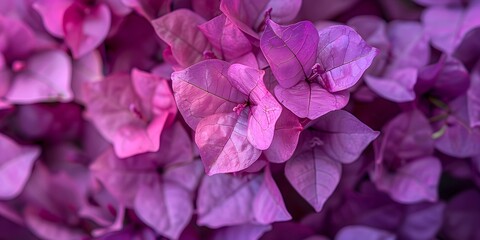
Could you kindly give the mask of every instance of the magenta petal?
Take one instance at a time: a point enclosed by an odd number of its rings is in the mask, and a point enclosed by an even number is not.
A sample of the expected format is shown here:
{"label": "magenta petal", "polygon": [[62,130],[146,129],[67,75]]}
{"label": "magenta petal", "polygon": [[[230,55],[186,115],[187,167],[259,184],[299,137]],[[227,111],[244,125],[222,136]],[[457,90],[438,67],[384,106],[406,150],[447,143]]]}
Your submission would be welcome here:
{"label": "magenta petal", "polygon": [[379,133],[380,132],[374,131],[364,124],[350,113],[342,110],[330,112],[317,120],[313,126],[314,129],[322,132],[317,135],[322,143],[321,147],[326,155],[331,159],[344,163],[350,163],[356,160],[371,142],[378,137]]}
{"label": "magenta petal", "polygon": [[394,21],[389,24],[387,32],[392,47],[391,52],[392,63],[391,64],[398,68],[412,67],[417,68],[425,66],[430,61],[430,50],[429,39],[425,33],[423,27],[420,23],[411,21]]}
{"label": "magenta petal", "polygon": [[195,130],[199,122],[206,117],[218,113],[231,113],[236,106],[247,101],[247,97],[232,86],[227,78],[227,71],[230,65],[229,63],[218,60],[207,60],[194,65],[189,68],[172,74],[172,84],[178,108],[185,120],[191,128]]}
{"label": "magenta petal", "polygon": [[381,52],[380,54],[386,54],[390,49],[390,41],[387,35],[387,25],[385,21],[381,18],[376,16],[371,16],[368,15],[364,16],[359,16],[355,17],[348,21],[348,25],[354,28],[367,42],[373,46],[377,47]]}
{"label": "magenta petal", "polygon": [[372,63],[373,60],[378,53],[378,50],[370,46],[351,28],[347,26],[333,26],[322,30],[319,33],[318,55],[317,60],[319,67],[318,71],[320,75],[319,77],[328,91],[333,92],[341,91],[353,86],[360,79],[363,74]]}
{"label": "magenta petal", "polygon": [[237,58],[251,51],[252,47],[248,39],[243,33],[232,21],[222,14],[203,24],[199,25],[199,28],[205,35],[214,47],[218,50],[225,60],[232,60]]}
{"label": "magenta petal", "polygon": [[5,17],[3,14],[0,18],[0,27],[2,28],[2,32],[0,38],[0,51],[7,61],[13,61],[23,59],[27,57],[34,50],[40,45],[37,37],[35,32],[24,22],[19,19]]}
{"label": "magenta petal", "polygon": [[18,145],[12,140],[3,135],[0,134],[0,152],[2,153],[0,156],[0,199],[10,199],[16,197],[23,189],[29,178],[35,161],[40,154],[40,148],[23,146]]}
{"label": "magenta petal", "polygon": [[255,197],[255,194],[259,189],[263,179],[261,175],[254,175],[249,178],[242,178],[224,174],[217,174],[217,175],[204,177],[199,189],[199,195],[197,199],[197,205],[198,217],[197,224],[203,226],[207,226],[211,228],[216,228],[224,226],[230,226],[249,223],[253,220],[253,216],[252,203]]}
{"label": "magenta petal", "polygon": [[[100,180],[105,187],[119,202],[127,207],[133,207],[135,197],[141,186],[153,181],[160,181],[160,177],[156,172],[157,164],[149,159],[141,155],[134,157],[123,159],[119,159],[115,154],[112,149],[109,149],[101,155],[89,166],[93,176]],[[155,155],[149,157],[159,157]]]}
{"label": "magenta petal", "polygon": [[440,178],[441,170],[442,172],[440,161],[433,157],[427,157],[425,158],[417,159],[407,164],[400,168],[393,174],[389,174],[386,169],[380,170],[384,172],[373,179],[378,189],[387,192],[396,201],[402,203],[414,203],[422,201],[429,201],[433,202],[438,200],[438,195],[437,190]]}
{"label": "magenta petal", "polygon": [[39,13],[42,18],[44,26],[49,33],[56,37],[64,37],[64,32],[62,22],[63,24],[64,15],[66,11],[71,5],[75,1],[71,0],[38,0],[33,3],[33,8]]}
{"label": "magenta petal", "polygon": [[90,52],[99,46],[105,39],[109,31],[111,22],[111,13],[107,6],[103,4],[93,7],[88,7],[76,2],[75,1],[65,12],[63,23],[63,27],[65,35],[65,40],[72,52],[75,58],[79,58]]}
{"label": "magenta petal", "polygon": [[276,163],[281,163],[287,161],[293,154],[297,146],[300,134],[303,129],[303,127],[298,118],[292,112],[287,109],[283,109],[281,114],[275,126],[275,130],[273,140],[269,148],[263,152],[269,161]]}
{"label": "magenta petal", "polygon": [[[249,97],[249,100],[256,104],[262,104],[263,98],[269,93],[264,93],[268,91],[263,82],[263,78],[266,72],[255,68],[240,64],[232,64],[229,68],[227,72],[228,79],[232,85],[234,87],[240,91],[240,92]],[[268,95],[272,98],[274,96]]]}
{"label": "magenta petal", "polygon": [[310,84],[305,81],[301,81],[296,86],[287,89],[283,88],[278,84],[275,88],[275,95],[284,106],[294,113],[297,117],[304,118],[315,119],[331,111],[341,109],[348,103],[349,97],[349,91],[342,91],[335,93],[331,93],[324,89],[319,85],[314,83]]}
{"label": "magenta petal", "polygon": [[6,97],[10,102],[22,104],[56,100],[65,101],[69,101],[74,97],[70,86],[71,80],[72,68],[71,63],[68,57],[64,52],[57,50],[49,50],[51,51],[42,52],[32,56],[26,63],[26,69],[18,74],[16,76]]}
{"label": "magenta petal", "polygon": [[386,64],[388,64],[391,60],[389,55],[392,47],[390,41],[391,41],[387,35],[387,24],[384,19],[377,16],[366,15],[364,16],[358,16],[351,19],[346,23],[355,29],[365,40],[369,44],[379,50],[379,54],[375,58],[371,66],[366,72],[367,75],[373,75],[375,76],[382,75]]}
{"label": "magenta petal", "polygon": [[413,68],[405,68],[403,69],[393,69],[386,74],[385,76],[381,77],[369,76],[371,75],[365,76],[365,81],[369,88],[380,96],[391,101],[396,102],[404,102],[413,101],[416,97],[415,93],[414,88],[417,78],[418,71]]}
{"label": "magenta petal", "polygon": [[263,224],[270,224],[279,221],[287,221],[292,219],[286,208],[281,194],[273,178],[272,177],[270,169],[267,167],[264,174],[264,180],[254,200],[253,205],[253,209],[255,218],[258,223]]}
{"label": "magenta petal", "polygon": [[[160,136],[167,121],[171,116],[175,114],[173,99],[170,92],[169,87],[165,80],[150,74],[142,72],[134,69],[131,76],[125,75],[114,75],[97,82],[92,82],[87,85],[84,93],[87,109],[86,115],[92,121],[103,136],[109,141],[113,143],[116,154],[122,158],[145,152],[153,152],[159,150]],[[143,84],[148,87],[140,86]]]}
{"label": "magenta petal", "polygon": [[460,44],[467,33],[480,26],[480,18],[478,18],[478,13],[480,10],[480,2],[476,1],[472,1],[466,8],[459,6],[452,6],[448,7],[444,6],[439,6],[428,8],[423,14],[422,19],[426,31],[431,37],[432,44],[437,48],[449,54],[452,54]]}
{"label": "magenta petal", "polygon": [[203,171],[203,168],[197,164],[190,163],[193,159],[192,144],[188,135],[180,123],[176,123],[164,131],[161,137],[161,148],[158,152],[141,154],[131,157],[122,159],[117,157],[112,149],[109,149],[97,158],[90,166],[91,172],[120,203],[128,207],[132,207],[134,203],[134,199],[142,185],[153,183],[161,180],[161,175],[157,172],[159,168],[166,169],[163,176],[166,180],[174,182],[188,190],[192,189],[197,185],[198,179]]}
{"label": "magenta petal", "polygon": [[158,36],[170,46],[173,56],[183,69],[184,68],[188,67],[204,59],[204,52],[211,48],[210,44],[207,39],[198,28],[198,26],[206,21],[203,18],[191,11],[186,9],[179,9],[152,21],[152,24]]}
{"label": "magenta petal", "polygon": [[248,120],[248,125],[247,136],[250,143],[257,149],[264,150],[269,147],[273,139],[275,125],[282,111],[282,107],[266,88],[263,81],[264,71],[238,64],[232,64],[228,71],[228,77],[233,86],[249,97],[249,101],[253,104]]}
{"label": "magenta petal", "polygon": [[229,113],[222,113],[213,115],[202,120],[197,127],[195,137],[195,141],[199,149],[201,158],[204,163],[206,174],[211,175],[221,173],[235,172],[245,169],[255,162],[260,157],[261,151],[255,148],[247,139],[248,113],[245,109],[239,115],[235,112]]}
{"label": "magenta petal", "polygon": [[188,191],[174,184],[167,182],[163,183],[154,183],[152,187],[144,186],[146,185],[141,186],[135,199],[134,208],[140,219],[155,230],[158,233],[166,237],[177,239],[190,220],[193,213],[193,208],[191,196]]}
{"label": "magenta petal", "polygon": [[317,212],[321,211],[326,201],[331,195],[339,183],[342,169],[341,163],[330,159],[326,156],[317,148],[312,148],[299,154],[287,162],[285,168],[285,175],[289,181],[296,190]]}
{"label": "magenta petal", "polygon": [[307,21],[300,22],[292,25],[285,26],[281,26],[272,21],[267,21],[266,29],[261,38],[260,45],[262,51],[280,85],[285,88],[289,88],[295,86],[299,81],[306,80],[310,75],[317,56],[318,39],[318,35],[317,31],[312,23]]}
{"label": "magenta petal", "polygon": [[248,53],[230,61],[232,64],[236,63],[240,64],[254,68],[259,68],[259,64],[257,59],[255,55],[251,52]]}
{"label": "magenta petal", "polygon": [[254,38],[258,38],[257,29],[262,25],[266,18],[266,14],[271,8],[271,19],[280,23],[286,23],[294,19],[300,10],[301,4],[301,0],[224,0],[220,3],[220,10],[243,31]]}
{"label": "magenta petal", "polygon": [[131,73],[132,85],[141,101],[142,106],[144,109],[148,109],[155,115],[171,115],[168,117],[172,118],[176,115],[177,109],[174,98],[171,92],[168,82],[164,79],[159,78],[155,75],[145,72],[139,70],[134,68]]}
{"label": "magenta petal", "polygon": [[345,227],[340,230],[335,237],[335,240],[355,240],[359,238],[360,236],[362,239],[375,240],[395,240],[396,236],[390,232],[366,226],[356,225],[351,225],[346,227]]}

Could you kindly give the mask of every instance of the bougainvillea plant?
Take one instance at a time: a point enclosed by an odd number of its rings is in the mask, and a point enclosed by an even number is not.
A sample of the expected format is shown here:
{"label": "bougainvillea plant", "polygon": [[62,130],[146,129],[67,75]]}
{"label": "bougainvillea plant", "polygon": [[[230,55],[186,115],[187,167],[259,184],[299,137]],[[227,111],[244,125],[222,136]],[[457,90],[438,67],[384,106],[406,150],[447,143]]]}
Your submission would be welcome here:
{"label": "bougainvillea plant", "polygon": [[480,41],[480,0],[28,0],[0,1],[0,239],[95,240],[139,239],[286,240],[349,240],[353,239],[450,240],[480,239]]}

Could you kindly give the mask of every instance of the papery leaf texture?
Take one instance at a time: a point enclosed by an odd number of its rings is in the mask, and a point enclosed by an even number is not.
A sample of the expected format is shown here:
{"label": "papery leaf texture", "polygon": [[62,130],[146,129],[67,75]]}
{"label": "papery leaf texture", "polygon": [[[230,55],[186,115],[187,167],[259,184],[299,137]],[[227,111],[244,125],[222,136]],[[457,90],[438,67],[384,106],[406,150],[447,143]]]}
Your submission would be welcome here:
{"label": "papery leaf texture", "polygon": [[303,129],[303,127],[298,118],[289,110],[284,108],[275,126],[274,136],[270,147],[263,152],[267,158],[270,162],[279,163],[284,162],[290,159],[296,149],[300,134]]}
{"label": "papery leaf texture", "polygon": [[263,82],[264,72],[241,64],[232,64],[228,70],[228,76],[230,81],[239,91],[248,96],[251,107],[251,111],[249,117],[247,135],[249,142],[258,149],[263,150],[267,149],[270,145],[273,139],[275,125],[282,112],[282,108],[272,94],[268,91]]}
{"label": "papery leaf texture", "polygon": [[319,37],[314,25],[310,22],[306,21],[297,23],[293,25],[281,26],[270,20],[267,23],[265,31],[261,37],[260,42],[260,46],[279,84],[285,88],[289,88],[295,86],[299,81],[306,80],[310,75],[316,60]]}
{"label": "papery leaf texture", "polygon": [[273,178],[272,179],[270,168],[269,170],[268,166],[264,174],[264,178],[263,182],[258,191],[257,195],[254,200],[253,207],[254,215],[257,222],[261,224],[268,224],[279,221],[287,221],[293,219],[286,208],[281,194]]}
{"label": "papery leaf texture", "polygon": [[[197,224],[214,228],[252,223],[254,217],[252,203],[255,197],[255,194],[261,186],[262,179],[262,175],[257,175],[247,176],[243,178],[225,174],[220,174],[209,177],[204,177],[199,189],[200,194],[197,199],[198,220]],[[224,214],[228,212],[232,214]]]}
{"label": "papery leaf texture", "polygon": [[292,185],[297,191],[317,212],[321,211],[326,201],[332,194],[339,182],[342,169],[341,163],[331,159],[323,154],[319,148],[311,148],[310,149],[299,154],[288,161],[285,167],[285,175]]}
{"label": "papery leaf texture", "polygon": [[297,116],[303,118],[315,119],[329,112],[343,108],[348,103],[350,95],[348,91],[342,91],[334,93],[329,92],[318,84],[315,83],[311,84],[305,81],[298,82],[298,84],[291,88],[282,88],[279,84],[275,88],[275,95],[281,104],[282,104]]}
{"label": "papery leaf texture", "polygon": [[336,92],[341,91],[353,86],[360,78],[365,71],[371,64],[374,58],[378,54],[378,50],[368,45],[352,28],[345,26],[333,26],[319,31],[319,38],[317,62],[319,64],[317,69],[319,76],[321,82],[329,92]]}
{"label": "papery leaf texture", "polygon": [[316,139],[323,151],[330,159],[338,161],[342,163],[351,163],[356,160],[370,143],[378,137],[379,133],[380,132],[374,131],[364,124],[351,114],[342,110],[338,110],[329,113],[320,118],[312,124],[311,129],[315,134]]}
{"label": "papery leaf texture", "polygon": [[182,68],[186,68],[204,59],[204,52],[210,50],[211,46],[208,40],[198,28],[199,25],[204,23],[205,21],[202,17],[191,11],[186,9],[179,9],[163,16],[152,21],[152,24],[158,36],[170,46],[174,58]]}
{"label": "papery leaf texture", "polygon": [[239,116],[236,112],[228,113],[220,113],[204,118],[197,127],[195,137],[195,141],[199,148],[200,155],[205,166],[206,174],[211,175],[221,173],[235,172],[245,169],[255,162],[260,156],[261,150],[257,149],[249,142],[247,134],[248,124],[248,111],[242,111]]}
{"label": "papery leaf texture", "polygon": [[[169,179],[176,175],[175,182],[189,190],[196,185],[198,171],[193,172],[181,178],[178,177],[178,172],[187,169],[191,170],[188,165],[182,165],[193,161],[193,156],[192,143],[187,133],[179,123],[175,123],[172,127],[167,128],[161,138],[161,147],[158,152],[141,154],[126,158],[119,158],[111,147],[102,153],[90,166],[91,172],[120,203],[124,205],[133,207],[136,194],[142,186],[154,182],[160,183],[162,177],[157,170],[164,169],[165,173],[165,178]],[[172,169],[171,166],[177,166]]]}
{"label": "papery leaf texture", "polygon": [[294,18],[300,9],[301,5],[301,0],[295,0],[282,1],[278,0],[248,0],[244,1],[238,0],[222,0],[220,4],[220,10],[245,33],[255,38],[259,38],[257,32],[267,18],[267,12],[271,11],[269,14],[273,20],[279,23],[286,23]]}
{"label": "papery leaf texture", "polygon": [[247,100],[246,96],[234,88],[227,78],[227,72],[230,65],[226,62],[218,60],[207,60],[181,71],[177,71],[172,74],[172,85],[176,101],[180,112],[190,127],[195,130],[199,122],[204,118],[217,113],[231,113],[238,104],[243,103]]}
{"label": "papery leaf texture", "polygon": [[222,14],[218,16],[203,24],[199,25],[199,28],[213,46],[225,60],[232,60],[240,57],[246,54],[252,50],[252,46],[247,38],[244,34],[232,21]]}

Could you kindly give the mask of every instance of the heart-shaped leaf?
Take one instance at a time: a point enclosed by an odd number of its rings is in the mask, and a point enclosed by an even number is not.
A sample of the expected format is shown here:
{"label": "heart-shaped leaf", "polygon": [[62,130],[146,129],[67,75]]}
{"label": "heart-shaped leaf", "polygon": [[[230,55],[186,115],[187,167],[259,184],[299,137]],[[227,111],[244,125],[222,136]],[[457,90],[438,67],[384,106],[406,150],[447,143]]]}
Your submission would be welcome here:
{"label": "heart-shaped leaf", "polygon": [[260,40],[260,47],[274,74],[279,84],[284,88],[289,88],[295,86],[299,81],[306,80],[310,75],[317,56],[317,50],[319,39],[317,31],[315,27],[311,22],[305,21],[286,26],[281,26],[270,20],[267,23],[265,31]]}
{"label": "heart-shaped leaf", "polygon": [[340,162],[332,160],[325,156],[319,148],[311,148],[298,154],[290,160],[287,163],[285,167],[285,175],[289,181],[299,194],[318,212],[322,209],[324,204],[334,191],[340,180],[342,167]]}
{"label": "heart-shaped leaf", "polygon": [[264,178],[263,182],[258,191],[253,203],[253,208],[254,214],[256,221],[262,224],[270,224],[279,221],[289,221],[292,217],[288,212],[286,208],[281,194],[271,174],[269,167],[267,167],[264,174]]}
{"label": "heart-shaped leaf", "polygon": [[152,24],[158,36],[170,46],[172,54],[175,59],[182,68],[186,68],[204,59],[204,52],[210,50],[211,46],[207,39],[198,28],[199,25],[204,23],[206,21],[201,17],[192,11],[185,9],[179,9],[152,21]]}
{"label": "heart-shaped leaf", "polygon": [[231,113],[237,105],[246,102],[247,97],[232,86],[230,82],[227,78],[227,72],[230,65],[226,62],[218,60],[207,60],[194,65],[187,69],[172,73],[172,84],[178,108],[185,120],[191,128],[195,130],[199,122],[204,118],[217,113]]}
{"label": "heart-shaped leaf", "polygon": [[321,146],[319,146],[330,159],[338,161],[342,163],[351,163],[357,159],[368,145],[379,136],[379,132],[374,131],[348,112],[341,110],[328,113],[317,120],[312,126],[313,130],[318,138],[321,142]]}
{"label": "heart-shaped leaf", "polygon": [[332,26],[319,31],[319,38],[317,62],[318,64],[317,70],[320,80],[329,92],[336,92],[344,90],[356,84],[363,74],[372,63],[373,60],[378,53],[378,49],[369,46],[356,31],[347,26]]}
{"label": "heart-shaped leaf", "polygon": [[269,147],[273,139],[275,125],[282,111],[282,107],[264,85],[263,81],[264,71],[259,70],[240,64],[232,64],[228,70],[228,78],[232,84],[241,92],[248,96],[251,111],[248,118],[248,124],[247,137],[250,143],[257,149],[264,150]]}
{"label": "heart-shaped leaf", "polygon": [[235,172],[245,169],[255,162],[260,157],[261,151],[255,148],[247,139],[248,117],[248,112],[244,109],[239,115],[235,112],[229,113],[223,113],[217,114],[204,118],[197,126],[195,137],[195,141],[199,149],[200,155],[204,164],[206,172],[209,175],[220,173]]}
{"label": "heart-shaped leaf", "polygon": [[148,187],[148,185],[142,185],[135,199],[134,206],[135,211],[141,220],[154,229],[160,234],[173,239],[177,239],[189,222],[193,212],[192,198],[189,192],[185,189],[175,184],[168,182],[156,182],[152,187]]}
{"label": "heart-shaped leaf", "polygon": [[[255,197],[255,193],[259,190],[263,178],[262,175],[253,175],[242,178],[226,174],[218,174],[210,177],[204,177],[199,189],[199,194],[197,200],[198,219],[197,224],[214,228],[218,228],[224,226],[232,226],[241,224],[250,223],[253,219],[252,203]],[[225,214],[227,212],[230,214]]]}

